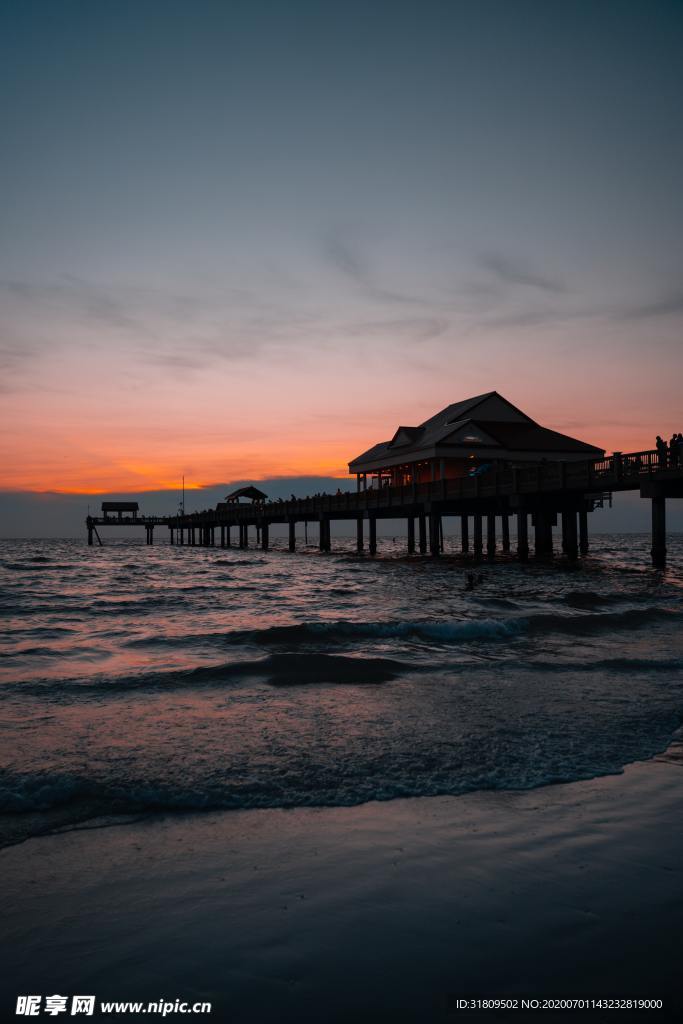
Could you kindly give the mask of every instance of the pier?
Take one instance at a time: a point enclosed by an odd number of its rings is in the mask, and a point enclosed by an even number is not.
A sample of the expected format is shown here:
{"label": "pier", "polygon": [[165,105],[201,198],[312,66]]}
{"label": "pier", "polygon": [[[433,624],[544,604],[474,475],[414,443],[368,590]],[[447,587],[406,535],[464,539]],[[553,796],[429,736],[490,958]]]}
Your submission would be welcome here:
{"label": "pier", "polygon": [[[153,544],[155,527],[168,529],[170,544],[209,547],[248,547],[250,527],[260,548],[269,549],[271,526],[286,525],[290,553],[296,550],[296,524],[318,523],[320,551],[331,551],[331,522],[355,522],[357,552],[377,553],[377,521],[389,519],[405,521],[406,553],[439,557],[443,551],[443,517],[460,517],[461,553],[476,560],[493,559],[500,553],[526,561],[531,555],[545,559],[553,556],[552,526],[561,525],[562,554],[571,561],[589,552],[589,514],[617,492],[635,490],[652,505],[652,563],[658,567],[666,565],[666,499],[683,498],[683,467],[666,463],[655,449],[579,462],[545,461],[529,466],[496,468],[480,475],[376,487],[286,501],[255,500],[250,503],[222,502],[214,509],[185,514],[151,516],[111,509],[98,516],[87,516],[88,543],[92,545],[99,526],[145,526],[147,544]],[[516,550],[511,552],[510,520],[515,518]]]}

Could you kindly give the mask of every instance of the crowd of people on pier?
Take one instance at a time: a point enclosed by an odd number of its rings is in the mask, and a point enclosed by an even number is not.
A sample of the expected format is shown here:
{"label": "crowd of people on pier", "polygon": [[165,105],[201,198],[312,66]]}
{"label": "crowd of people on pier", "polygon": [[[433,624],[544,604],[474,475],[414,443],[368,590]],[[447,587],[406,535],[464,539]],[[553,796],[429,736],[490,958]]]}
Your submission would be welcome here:
{"label": "crowd of people on pier", "polygon": [[656,448],[658,455],[659,466],[676,468],[683,465],[683,434],[674,432],[668,444],[659,434],[656,439]]}

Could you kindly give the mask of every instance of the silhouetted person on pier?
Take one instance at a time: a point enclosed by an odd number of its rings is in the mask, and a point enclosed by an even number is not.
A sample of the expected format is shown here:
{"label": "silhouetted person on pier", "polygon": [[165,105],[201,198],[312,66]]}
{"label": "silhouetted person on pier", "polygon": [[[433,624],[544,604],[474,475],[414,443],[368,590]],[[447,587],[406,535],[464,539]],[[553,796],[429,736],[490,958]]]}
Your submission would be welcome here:
{"label": "silhouetted person on pier", "polygon": [[667,461],[667,445],[661,436],[657,435],[656,440],[656,448],[658,455],[658,460],[659,466],[663,468],[666,467]]}
{"label": "silhouetted person on pier", "polygon": [[669,462],[671,467],[677,467],[679,463],[679,451],[678,436],[674,433],[669,443]]}

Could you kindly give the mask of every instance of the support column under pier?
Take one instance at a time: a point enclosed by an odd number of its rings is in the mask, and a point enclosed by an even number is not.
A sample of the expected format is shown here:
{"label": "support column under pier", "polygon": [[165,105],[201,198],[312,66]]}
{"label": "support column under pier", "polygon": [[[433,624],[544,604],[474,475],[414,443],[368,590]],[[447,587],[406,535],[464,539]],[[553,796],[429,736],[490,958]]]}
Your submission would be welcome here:
{"label": "support column under pier", "polygon": [[652,497],[652,544],[651,553],[653,565],[660,568],[665,566],[667,553],[666,544],[666,499],[662,496]]}
{"label": "support column under pier", "polygon": [[577,519],[575,510],[566,510],[562,512],[562,541],[563,551],[567,558],[575,561],[578,557],[578,548]]}
{"label": "support column under pier", "polygon": [[588,513],[586,509],[581,509],[578,514],[579,520],[579,548],[581,555],[586,555],[589,551],[588,528]]}
{"label": "support column under pier", "polygon": [[377,549],[376,526],[376,517],[372,515],[368,518],[369,532],[369,552],[371,556],[376,555]]}
{"label": "support column under pier", "polygon": [[413,516],[409,516],[407,520],[407,548],[408,554],[414,554],[415,550],[415,521]]}
{"label": "support column under pier", "polygon": [[518,558],[522,561],[527,561],[529,555],[528,532],[528,520],[526,511],[518,511],[517,516],[517,552]]}
{"label": "support column under pier", "polygon": [[496,519],[495,514],[487,514],[487,557],[492,560],[495,556],[496,548]]}
{"label": "support column under pier", "polygon": [[441,518],[438,514],[431,513],[429,517],[429,546],[430,554],[434,557],[438,556],[440,552]]}
{"label": "support column under pier", "polygon": [[482,515],[476,512],[473,517],[474,530],[473,531],[473,546],[475,558],[479,559],[482,557],[483,549]]}
{"label": "support column under pier", "polygon": [[363,517],[357,517],[356,522],[356,548],[359,553],[364,550],[364,534]]}
{"label": "support column under pier", "polygon": [[427,550],[427,541],[426,518],[425,514],[421,513],[418,518],[419,536],[419,550],[421,554],[425,554]]}
{"label": "support column under pier", "polygon": [[269,547],[269,524],[265,522],[261,525],[261,545],[263,551],[268,551]]}
{"label": "support column under pier", "polygon": [[288,550],[293,553],[296,549],[296,520],[290,520],[288,524]]}
{"label": "support column under pier", "polygon": [[509,515],[505,513],[501,516],[502,534],[502,549],[504,553],[510,553],[510,532]]}
{"label": "support column under pier", "polygon": [[462,553],[469,553],[469,520],[467,515],[461,515],[461,549]]}
{"label": "support column under pier", "polygon": [[552,522],[551,515],[545,511],[539,511],[535,513],[534,521],[535,535],[535,553],[536,557],[551,557],[553,553],[552,526]]}

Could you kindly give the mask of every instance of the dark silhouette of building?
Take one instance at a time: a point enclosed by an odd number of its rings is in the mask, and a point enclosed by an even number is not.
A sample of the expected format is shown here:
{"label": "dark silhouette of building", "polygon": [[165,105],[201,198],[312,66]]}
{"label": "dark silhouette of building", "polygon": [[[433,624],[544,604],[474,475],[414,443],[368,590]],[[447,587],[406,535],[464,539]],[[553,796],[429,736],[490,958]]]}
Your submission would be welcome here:
{"label": "dark silhouette of building", "polygon": [[582,461],[604,457],[603,449],[541,426],[497,392],[493,391],[448,406],[418,426],[399,426],[391,440],[378,443],[349,463],[349,473],[356,475],[359,489],[369,486],[396,485],[454,479],[506,465],[526,465],[548,461]]}

